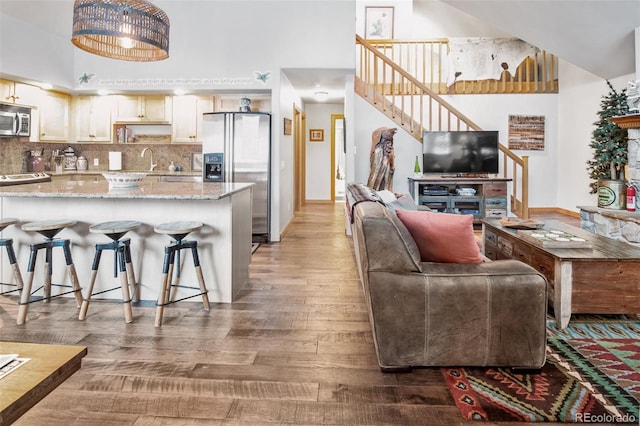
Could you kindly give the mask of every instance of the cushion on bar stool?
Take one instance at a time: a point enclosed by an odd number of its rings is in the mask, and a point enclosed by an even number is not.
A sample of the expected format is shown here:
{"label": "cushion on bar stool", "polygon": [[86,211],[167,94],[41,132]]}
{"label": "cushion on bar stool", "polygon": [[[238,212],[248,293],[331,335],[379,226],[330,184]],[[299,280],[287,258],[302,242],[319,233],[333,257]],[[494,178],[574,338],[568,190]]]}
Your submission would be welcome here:
{"label": "cushion on bar stool", "polygon": [[[80,308],[82,300],[81,290],[72,257],[70,247],[70,239],[53,238],[63,229],[75,225],[78,221],[67,219],[59,219],[57,220],[46,220],[29,222],[22,225],[23,231],[37,232],[47,239],[43,242],[30,244],[30,256],[27,271],[28,276],[27,282],[22,291],[17,322],[18,326],[25,323],[29,304],[36,301],[41,301],[48,302],[51,298],[74,292],[78,308]],[[52,250],[57,247],[61,247],[63,250],[69,278],[71,282],[71,286],[60,284],[52,284]],[[43,286],[44,295],[40,299],[34,300],[30,300],[33,281],[34,277],[37,254],[40,249],[46,249],[45,266],[46,264],[45,282]],[[72,288],[71,291],[51,296],[51,285]]]}
{"label": "cushion on bar stool", "polygon": [[130,241],[128,238],[120,240],[126,233],[140,226],[142,222],[129,220],[114,220],[91,225],[89,229],[91,233],[96,233],[103,234],[112,239],[112,242],[108,243],[96,244],[96,249],[92,266],[91,278],[87,291],[86,296],[83,300],[79,316],[79,320],[85,320],[90,301],[92,296],[104,293],[118,289],[118,287],[112,288],[95,293],[93,291],[96,279],[101,256],[103,250],[114,250],[114,277],[118,277],[118,266],[120,274],[120,287],[122,291],[122,300],[125,318],[125,322],[129,323],[133,321],[133,315],[131,305],[131,301],[137,297],[137,285],[134,271],[131,260],[130,245]]}

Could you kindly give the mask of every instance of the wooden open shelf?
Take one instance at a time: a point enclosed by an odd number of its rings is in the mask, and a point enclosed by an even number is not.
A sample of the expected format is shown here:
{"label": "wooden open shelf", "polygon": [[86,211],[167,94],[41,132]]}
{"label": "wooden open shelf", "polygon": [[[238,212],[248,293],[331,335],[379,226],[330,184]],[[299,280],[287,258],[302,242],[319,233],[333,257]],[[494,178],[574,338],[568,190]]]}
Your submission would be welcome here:
{"label": "wooden open shelf", "polygon": [[640,114],[629,114],[627,115],[608,118],[622,128],[627,128],[625,129],[634,128],[640,128]]}

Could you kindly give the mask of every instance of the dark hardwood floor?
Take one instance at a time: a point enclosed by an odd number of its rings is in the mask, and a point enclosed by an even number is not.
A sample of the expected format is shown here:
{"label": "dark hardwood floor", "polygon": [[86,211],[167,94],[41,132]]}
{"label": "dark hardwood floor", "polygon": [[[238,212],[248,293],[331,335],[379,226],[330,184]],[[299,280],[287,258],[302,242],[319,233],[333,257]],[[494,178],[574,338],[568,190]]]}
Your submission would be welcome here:
{"label": "dark hardwood floor", "polygon": [[134,323],[124,324],[121,304],[111,302],[92,302],[86,321],[77,321],[78,312],[72,298],[57,299],[48,304],[36,303],[31,306],[27,323],[16,327],[17,306],[15,298],[0,297],[0,341],[13,341],[83,345],[89,348],[80,370],[22,417],[16,424],[33,426],[72,425],[152,425],[285,424],[306,425],[337,424],[364,425],[448,425],[473,424],[462,420],[438,368],[417,369],[405,374],[382,374],[378,368],[363,295],[356,270],[350,239],[345,236],[343,205],[310,204],[297,214],[280,243],[262,245],[252,257],[251,282],[233,304],[214,304],[207,314],[197,302],[181,302],[166,309],[162,329],[154,328],[154,308],[152,303],[134,307]]}

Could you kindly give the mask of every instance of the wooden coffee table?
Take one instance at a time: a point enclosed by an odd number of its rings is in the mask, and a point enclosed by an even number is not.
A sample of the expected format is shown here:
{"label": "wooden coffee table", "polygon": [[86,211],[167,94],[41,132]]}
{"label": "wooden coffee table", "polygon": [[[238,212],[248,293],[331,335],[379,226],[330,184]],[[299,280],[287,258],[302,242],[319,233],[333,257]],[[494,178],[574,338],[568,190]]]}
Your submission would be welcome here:
{"label": "wooden coffee table", "polygon": [[87,353],[87,347],[9,342],[0,342],[0,354],[19,354],[19,358],[31,358],[28,362],[0,379],[0,425],[10,425],[81,367],[81,360]]}
{"label": "wooden coffee table", "polygon": [[558,248],[542,247],[526,240],[519,236],[516,229],[503,227],[498,220],[488,219],[483,221],[483,232],[484,254],[491,259],[516,259],[528,264],[544,275],[549,283],[548,298],[557,322],[562,329],[568,325],[572,313],[609,314],[640,314],[640,249],[630,244],[605,237],[553,220],[545,220],[545,228],[563,231],[584,239],[593,247],[589,248]]}

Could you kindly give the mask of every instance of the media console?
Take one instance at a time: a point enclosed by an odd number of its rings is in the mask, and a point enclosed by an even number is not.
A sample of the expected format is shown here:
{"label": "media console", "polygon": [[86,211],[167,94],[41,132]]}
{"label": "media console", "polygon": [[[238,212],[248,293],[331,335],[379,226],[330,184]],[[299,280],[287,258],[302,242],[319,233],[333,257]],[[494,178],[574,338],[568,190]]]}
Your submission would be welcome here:
{"label": "media console", "polygon": [[419,178],[415,177],[409,177],[409,191],[417,205],[427,206],[434,211],[461,214],[473,214],[475,223],[479,223],[482,218],[499,218],[507,216],[507,183],[512,179],[504,178],[494,178],[455,176],[425,175]]}

